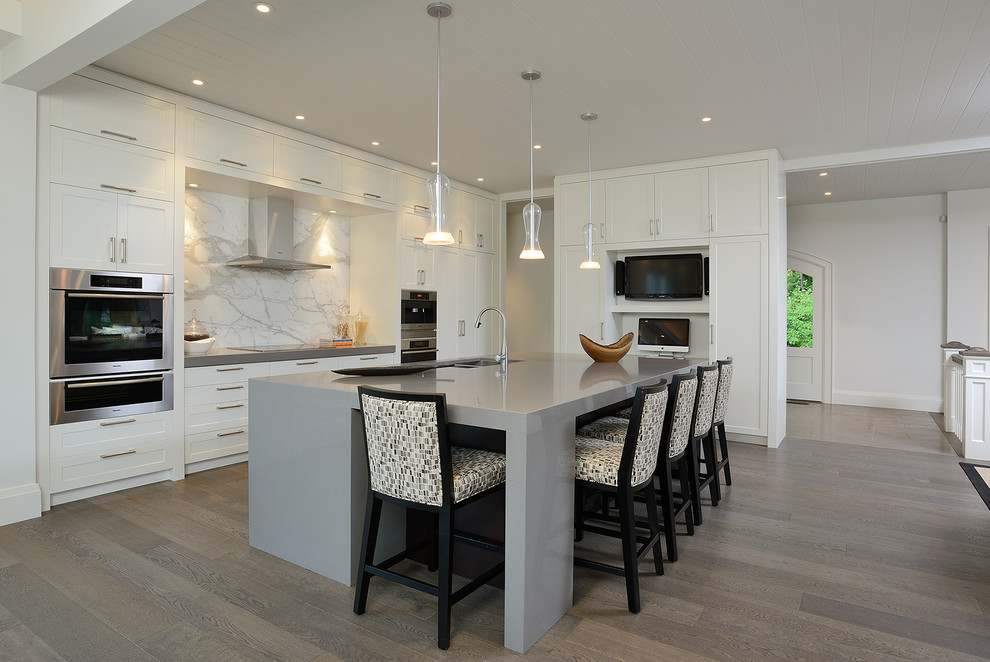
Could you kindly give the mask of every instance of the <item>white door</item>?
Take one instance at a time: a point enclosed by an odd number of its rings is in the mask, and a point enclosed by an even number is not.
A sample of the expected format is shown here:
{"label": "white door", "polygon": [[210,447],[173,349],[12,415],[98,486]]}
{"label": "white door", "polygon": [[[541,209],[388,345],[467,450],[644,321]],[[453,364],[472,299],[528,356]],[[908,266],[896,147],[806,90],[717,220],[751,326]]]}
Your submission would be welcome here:
{"label": "white door", "polygon": [[829,280],[826,266],[792,253],[788,255],[787,354],[787,397],[792,399],[822,402],[830,402],[830,388],[826,391],[827,374],[826,370],[827,336],[825,332],[826,307],[825,303]]}

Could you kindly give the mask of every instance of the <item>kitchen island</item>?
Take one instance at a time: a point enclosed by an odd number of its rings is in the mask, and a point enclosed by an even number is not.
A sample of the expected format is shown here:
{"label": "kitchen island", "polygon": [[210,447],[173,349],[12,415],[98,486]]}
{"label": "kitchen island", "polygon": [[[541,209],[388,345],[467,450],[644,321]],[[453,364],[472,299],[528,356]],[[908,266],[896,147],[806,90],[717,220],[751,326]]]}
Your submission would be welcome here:
{"label": "kitchen island", "polygon": [[[361,383],[394,390],[446,393],[449,423],[503,433],[507,464],[505,549],[505,646],[523,653],[571,607],[573,564],[573,457],[575,417],[630,399],[637,388],[702,363],[692,359],[659,359],[628,356],[618,363],[595,363],[583,355],[530,353],[513,355],[507,365],[447,365],[404,376],[351,377],[325,372],[252,379],[250,392],[251,462],[249,485],[250,545],[351,586],[356,576],[367,489],[367,471],[356,388]],[[392,543],[398,545],[405,537],[403,518],[392,512]]]}

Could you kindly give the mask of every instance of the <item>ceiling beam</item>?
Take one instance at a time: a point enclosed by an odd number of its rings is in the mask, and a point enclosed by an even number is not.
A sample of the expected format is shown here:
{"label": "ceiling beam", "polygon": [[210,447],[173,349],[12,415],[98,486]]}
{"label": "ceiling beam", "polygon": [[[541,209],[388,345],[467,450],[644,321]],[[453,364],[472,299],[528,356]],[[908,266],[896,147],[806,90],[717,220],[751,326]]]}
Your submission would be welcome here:
{"label": "ceiling beam", "polygon": [[978,137],[968,139],[892,147],[877,149],[818,156],[789,159],[782,162],[782,169],[786,172],[795,172],[816,169],[868,164],[911,159],[953,155],[990,150],[990,137]]}
{"label": "ceiling beam", "polygon": [[[10,0],[0,0],[0,40],[4,31],[17,33],[0,51],[0,82],[36,91],[43,89],[151,31],[203,2],[199,0],[35,0],[21,3]],[[15,21],[11,4],[20,5],[20,25],[11,27]]]}

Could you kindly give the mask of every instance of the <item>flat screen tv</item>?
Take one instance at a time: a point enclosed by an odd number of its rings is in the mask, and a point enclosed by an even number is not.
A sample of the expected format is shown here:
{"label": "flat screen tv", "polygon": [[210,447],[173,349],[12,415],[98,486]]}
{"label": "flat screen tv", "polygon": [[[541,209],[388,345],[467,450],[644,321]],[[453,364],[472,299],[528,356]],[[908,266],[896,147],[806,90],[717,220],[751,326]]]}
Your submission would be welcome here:
{"label": "flat screen tv", "polygon": [[687,353],[689,349],[689,318],[639,318],[638,326],[637,349],[645,353],[660,353],[664,354]]}
{"label": "flat screen tv", "polygon": [[704,292],[704,260],[700,253],[693,254],[681,254],[646,256],[634,256],[625,258],[625,285],[624,290],[626,299],[702,299]]}

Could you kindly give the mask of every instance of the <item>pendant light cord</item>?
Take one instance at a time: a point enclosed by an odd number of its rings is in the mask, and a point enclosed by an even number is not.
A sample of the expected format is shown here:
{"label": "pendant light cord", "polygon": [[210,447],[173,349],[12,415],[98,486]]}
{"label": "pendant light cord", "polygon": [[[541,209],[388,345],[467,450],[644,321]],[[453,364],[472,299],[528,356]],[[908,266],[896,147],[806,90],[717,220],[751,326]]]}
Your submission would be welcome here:
{"label": "pendant light cord", "polygon": [[591,156],[591,121],[595,118],[590,118],[587,120],[588,128],[588,180],[589,188],[588,192],[589,204],[589,224],[593,223],[592,218],[592,178],[591,163],[592,165]]}
{"label": "pendant light cord", "polygon": [[436,150],[437,158],[437,174],[440,175],[440,92],[441,70],[441,28],[442,12],[438,10],[437,15],[437,110]]}
{"label": "pendant light cord", "polygon": [[530,77],[529,84],[530,82],[530,128],[529,145],[531,173],[531,197],[530,204],[533,204],[534,200],[533,190],[534,190],[534,162],[533,131],[533,77]]}

